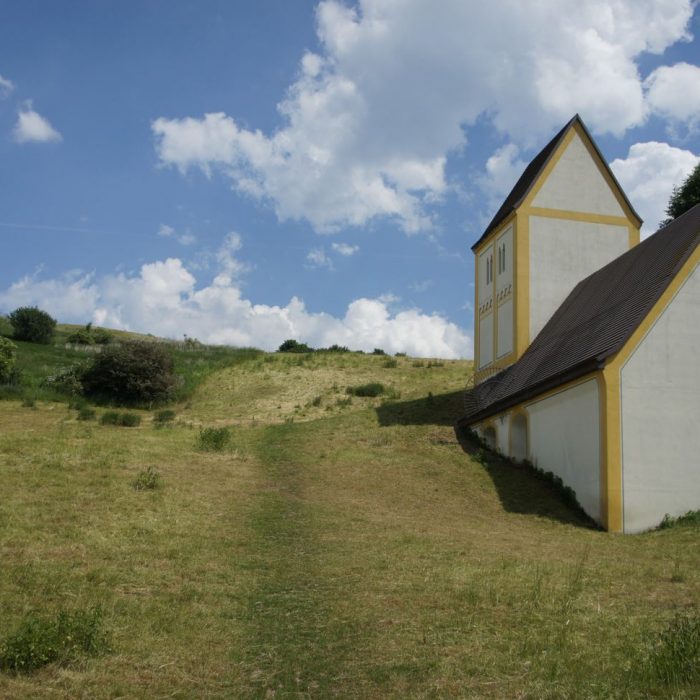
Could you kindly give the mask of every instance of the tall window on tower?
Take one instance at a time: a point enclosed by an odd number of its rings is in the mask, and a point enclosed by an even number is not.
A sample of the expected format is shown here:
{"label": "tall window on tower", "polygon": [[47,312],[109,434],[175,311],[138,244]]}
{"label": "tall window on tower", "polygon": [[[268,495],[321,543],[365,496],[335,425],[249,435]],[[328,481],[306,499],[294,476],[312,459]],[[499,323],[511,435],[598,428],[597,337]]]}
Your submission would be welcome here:
{"label": "tall window on tower", "polygon": [[510,354],[513,350],[514,331],[513,326],[513,277],[512,264],[513,228],[509,227],[496,239],[496,258],[497,268],[495,290],[496,296],[495,300],[496,312],[496,358],[502,358]]}
{"label": "tall window on tower", "polygon": [[489,245],[478,255],[478,286],[477,290],[478,334],[478,368],[480,369],[489,365],[494,360],[494,317],[495,313],[494,304],[494,261],[495,245]]}

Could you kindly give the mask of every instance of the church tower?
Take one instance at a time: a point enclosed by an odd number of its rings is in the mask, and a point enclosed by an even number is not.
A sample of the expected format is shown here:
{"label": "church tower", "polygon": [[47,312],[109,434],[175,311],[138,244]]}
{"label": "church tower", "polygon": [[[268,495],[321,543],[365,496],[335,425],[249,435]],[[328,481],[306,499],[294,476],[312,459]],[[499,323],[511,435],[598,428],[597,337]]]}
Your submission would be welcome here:
{"label": "church tower", "polygon": [[576,114],[529,164],[472,250],[475,256],[475,383],[480,382],[517,361],[576,284],[638,243],[642,220],[632,207],[581,119]]}

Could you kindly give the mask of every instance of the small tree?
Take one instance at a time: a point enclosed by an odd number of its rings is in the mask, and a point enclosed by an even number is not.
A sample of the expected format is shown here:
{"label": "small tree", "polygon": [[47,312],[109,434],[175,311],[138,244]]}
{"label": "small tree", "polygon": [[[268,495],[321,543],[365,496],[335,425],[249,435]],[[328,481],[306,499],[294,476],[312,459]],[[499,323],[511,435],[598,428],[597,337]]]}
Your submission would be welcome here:
{"label": "small tree", "polygon": [[686,179],[680,187],[674,187],[669,203],[666,209],[666,214],[670,217],[661,224],[666,225],[676,218],[687,211],[700,202],[700,163],[699,163]]}
{"label": "small tree", "polygon": [[11,313],[9,317],[11,323],[13,327],[13,334],[15,339],[36,343],[47,344],[51,343],[55,331],[56,321],[47,313],[35,307],[20,307]]}
{"label": "small tree", "polygon": [[0,337],[0,383],[8,382],[12,378],[15,365],[16,353],[16,345],[6,338]]}
{"label": "small tree", "polygon": [[128,341],[118,345],[107,346],[94,360],[83,376],[82,381],[85,393],[123,403],[156,403],[166,401],[172,398],[176,384],[176,378],[172,356],[166,347],[161,344],[139,341]]}
{"label": "small tree", "polygon": [[278,352],[299,353],[306,353],[313,352],[313,348],[304,343],[300,343],[293,339],[288,339],[283,342],[278,348]]}

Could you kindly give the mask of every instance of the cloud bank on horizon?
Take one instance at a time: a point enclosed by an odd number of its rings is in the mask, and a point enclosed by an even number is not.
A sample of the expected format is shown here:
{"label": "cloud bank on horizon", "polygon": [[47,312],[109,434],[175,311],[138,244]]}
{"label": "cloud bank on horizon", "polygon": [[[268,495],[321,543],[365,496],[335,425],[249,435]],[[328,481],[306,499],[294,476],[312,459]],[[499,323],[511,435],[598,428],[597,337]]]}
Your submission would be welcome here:
{"label": "cloud bank on horizon", "polygon": [[24,277],[0,294],[0,307],[9,309],[34,304],[60,318],[90,319],[97,325],[156,334],[164,337],[179,338],[184,334],[208,343],[258,347],[273,351],[287,338],[301,339],[315,347],[326,347],[336,344],[370,352],[378,346],[391,353],[402,352],[419,357],[439,357],[449,359],[471,356],[472,348],[471,339],[455,324],[437,314],[425,314],[414,307],[393,312],[389,307],[396,300],[360,298],[350,303],[343,318],[336,318],[329,314],[308,312],[302,300],[295,297],[284,307],[256,304],[243,297],[239,280],[246,267],[233,255],[242,247],[239,234],[229,233],[216,255],[218,273],[210,285],[198,288],[196,278],[177,257],[142,265],[138,273],[109,275],[96,280],[93,274],[71,272],[58,279],[43,280],[35,276]]}
{"label": "cloud bank on horizon", "polygon": [[[488,161],[492,168],[483,181],[487,194],[500,195],[511,186],[525,163],[517,158],[520,149],[534,146],[579,111],[595,134],[622,135],[656,115],[675,128],[697,128],[700,97],[700,68],[683,62],[658,68],[646,76],[640,75],[638,60],[644,53],[661,54],[672,44],[691,39],[687,29],[695,6],[688,0],[547,0],[536,4],[501,2],[475,4],[449,0],[437,4],[414,0],[361,0],[356,8],[331,0],[324,0],[317,8],[317,35],[323,51],[302,56],[297,78],[278,107],[283,125],[270,135],[240,126],[233,117],[222,112],[179,118],[159,117],[151,123],[160,162],[184,172],[197,167],[208,176],[222,172],[239,192],[271,203],[279,219],[307,220],[318,232],[332,232],[350,226],[364,226],[380,216],[393,219],[409,234],[433,227],[432,207],[447,193],[446,165],[450,155],[468,146],[468,129],[480,119],[488,119],[511,141]],[[635,144],[626,160],[615,161],[623,183],[634,183],[647,166],[638,153],[645,150],[664,171],[685,175],[693,153],[679,149],[654,149],[653,144]],[[659,192],[648,194],[637,187],[636,205],[659,221]],[[668,185],[665,179],[657,184],[660,191]]]}

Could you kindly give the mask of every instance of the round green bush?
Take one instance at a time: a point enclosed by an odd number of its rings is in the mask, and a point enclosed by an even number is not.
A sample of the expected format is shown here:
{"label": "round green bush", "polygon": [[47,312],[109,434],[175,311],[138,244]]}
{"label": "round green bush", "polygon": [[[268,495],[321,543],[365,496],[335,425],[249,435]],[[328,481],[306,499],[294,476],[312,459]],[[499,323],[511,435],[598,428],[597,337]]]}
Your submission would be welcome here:
{"label": "round green bush", "polygon": [[6,338],[0,337],[0,384],[9,381],[13,374],[16,356],[16,345]]}
{"label": "round green bush", "polygon": [[129,404],[142,403],[160,403],[172,398],[176,384],[173,359],[168,349],[161,344],[141,341],[128,341],[117,345],[106,346],[104,350],[94,358],[82,378],[82,382],[85,394],[122,403]]}
{"label": "round green bush", "polygon": [[47,344],[51,343],[55,331],[56,321],[47,313],[35,307],[20,307],[10,314],[9,319],[13,327],[13,332],[14,338],[18,340],[36,343]]}

